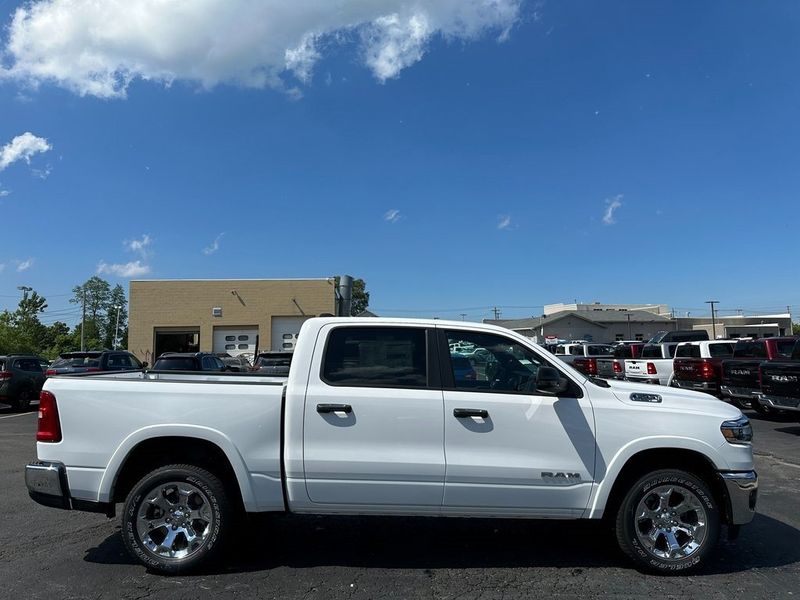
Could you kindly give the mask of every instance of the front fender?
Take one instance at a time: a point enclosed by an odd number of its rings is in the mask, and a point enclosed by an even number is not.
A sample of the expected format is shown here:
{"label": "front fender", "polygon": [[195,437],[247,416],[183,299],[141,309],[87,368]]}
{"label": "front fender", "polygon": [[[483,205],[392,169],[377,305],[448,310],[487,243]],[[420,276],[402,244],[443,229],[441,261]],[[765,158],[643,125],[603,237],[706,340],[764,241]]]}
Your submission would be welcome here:
{"label": "front fender", "polygon": [[587,517],[595,519],[602,517],[613,486],[624,467],[632,457],[646,450],[685,450],[697,452],[709,460],[718,471],[730,470],[730,464],[718,449],[706,442],[693,438],[670,435],[658,435],[638,438],[622,446],[606,465],[603,472],[601,464],[596,475],[596,482],[589,500],[589,509]]}

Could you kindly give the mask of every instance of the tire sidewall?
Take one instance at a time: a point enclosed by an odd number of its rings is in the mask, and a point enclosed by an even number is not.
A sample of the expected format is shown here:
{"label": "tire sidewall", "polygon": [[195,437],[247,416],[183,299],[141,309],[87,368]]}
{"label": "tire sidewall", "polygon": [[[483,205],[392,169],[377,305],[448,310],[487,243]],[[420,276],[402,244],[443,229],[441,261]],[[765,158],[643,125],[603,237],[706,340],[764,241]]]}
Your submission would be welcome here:
{"label": "tire sidewall", "polygon": [[[127,498],[122,516],[122,534],[127,548],[132,555],[148,568],[165,573],[176,573],[189,571],[209,562],[216,553],[221,541],[222,533],[228,525],[229,513],[221,482],[213,475],[199,468],[181,467],[164,467],[149,474],[136,484]],[[139,536],[136,525],[137,516],[145,497],[155,486],[170,482],[186,482],[199,488],[208,498],[213,517],[212,530],[203,547],[190,557],[178,560],[158,557],[145,548]]]}
{"label": "tire sidewall", "polygon": [[[669,470],[652,473],[642,478],[631,488],[622,505],[618,522],[619,541],[625,551],[641,566],[650,571],[664,573],[678,573],[699,568],[714,550],[719,536],[720,526],[720,512],[718,504],[708,486],[696,477],[685,472]],[[641,499],[654,488],[665,485],[673,485],[680,486],[694,494],[704,507],[707,519],[706,536],[700,549],[690,556],[679,560],[665,560],[652,555],[641,543],[635,530],[635,514],[636,508]]]}

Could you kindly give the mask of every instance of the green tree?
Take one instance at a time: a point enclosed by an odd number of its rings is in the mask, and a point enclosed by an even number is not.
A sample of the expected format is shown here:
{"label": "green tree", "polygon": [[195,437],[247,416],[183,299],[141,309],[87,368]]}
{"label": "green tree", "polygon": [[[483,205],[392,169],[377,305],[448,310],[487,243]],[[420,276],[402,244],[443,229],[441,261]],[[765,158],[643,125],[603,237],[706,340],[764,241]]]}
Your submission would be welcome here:
{"label": "green tree", "polygon": [[793,323],[792,326],[792,331],[793,335],[800,335],[800,323]]}
{"label": "green tree", "polygon": [[[111,289],[108,282],[97,276],[93,276],[83,284],[73,288],[73,297],[70,302],[85,307],[86,316],[85,321],[85,349],[99,348],[104,347],[109,331],[108,314],[111,297]],[[83,324],[76,326],[78,340],[80,338]]]}

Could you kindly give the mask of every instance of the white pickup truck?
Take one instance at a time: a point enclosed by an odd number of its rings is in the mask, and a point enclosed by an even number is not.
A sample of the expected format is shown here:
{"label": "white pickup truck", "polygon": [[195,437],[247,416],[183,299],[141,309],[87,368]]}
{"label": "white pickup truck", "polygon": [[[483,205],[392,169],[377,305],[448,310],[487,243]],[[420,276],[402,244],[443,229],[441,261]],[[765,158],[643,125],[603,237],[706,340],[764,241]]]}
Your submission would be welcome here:
{"label": "white pickup truck", "polygon": [[632,382],[668,386],[673,374],[673,361],[678,343],[665,343],[653,344],[649,343],[642,347],[640,356],[635,359],[625,359],[625,379]]}
{"label": "white pickup truck", "polygon": [[[131,555],[153,570],[172,573],[205,568],[209,562],[237,552],[235,524],[237,513],[278,512],[318,514],[408,515],[609,520],[621,548],[639,566],[659,573],[701,567],[713,551],[723,524],[732,538],[754,515],[758,484],[753,465],[751,425],[737,408],[697,392],[588,379],[521,335],[495,326],[434,320],[314,318],[303,324],[287,381],[236,373],[192,374],[144,371],[48,378],[41,396],[37,441],[38,460],[26,467],[26,483],[32,499],[47,506],[114,514],[121,502],[122,538]],[[484,349],[490,356],[478,369],[460,370],[451,368],[451,348],[461,343]]]}

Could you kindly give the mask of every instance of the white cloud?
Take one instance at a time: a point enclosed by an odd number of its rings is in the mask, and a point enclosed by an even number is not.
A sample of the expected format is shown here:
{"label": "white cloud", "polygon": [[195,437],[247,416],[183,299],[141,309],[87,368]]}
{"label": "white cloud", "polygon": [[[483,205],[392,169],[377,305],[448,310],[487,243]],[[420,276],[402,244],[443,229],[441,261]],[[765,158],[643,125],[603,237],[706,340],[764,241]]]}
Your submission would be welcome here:
{"label": "white cloud", "polygon": [[499,215],[498,220],[497,229],[506,229],[510,227],[512,223],[512,218],[508,215]]}
{"label": "white cloud", "polygon": [[208,255],[213,254],[219,250],[221,238],[226,234],[223,232],[218,235],[210,245],[202,249],[203,254]]}
{"label": "white cloud", "polygon": [[391,209],[384,214],[384,220],[391,223],[395,223],[401,219],[401,212],[397,209]]}
{"label": "white cloud", "polygon": [[151,254],[151,250],[152,238],[147,234],[143,234],[142,239],[126,240],[123,243],[127,250],[139,254],[144,259],[148,258]]}
{"label": "white cloud", "polygon": [[149,265],[143,264],[138,260],[120,264],[110,264],[102,261],[98,264],[97,273],[100,274],[112,275],[123,278],[130,278],[142,276],[150,273],[151,269]]}
{"label": "white cloud", "polygon": [[29,163],[32,156],[38,153],[49,151],[52,147],[45,138],[38,137],[29,132],[26,132],[21,135],[15,137],[7,144],[0,149],[0,172],[18,160],[24,160]]}
{"label": "white cloud", "polygon": [[27,270],[33,266],[34,262],[34,258],[29,258],[22,261],[17,262],[17,272],[23,272]]}
{"label": "white cloud", "polygon": [[615,216],[616,211],[622,206],[622,201],[623,195],[618,193],[615,197],[605,200],[606,206],[602,220],[605,225],[612,225],[616,223]]}
{"label": "white cloud", "polygon": [[12,192],[8,190],[4,190],[0,189],[0,198],[6,197],[10,195],[11,193]]}
{"label": "white cloud", "polygon": [[298,95],[300,91],[286,83],[289,72],[302,82],[308,82],[318,61],[334,46],[355,45],[357,54],[380,82],[392,78],[421,59],[436,35],[448,41],[474,39],[493,31],[501,42],[519,18],[522,0],[305,0],[301,2],[281,0],[213,0],[193,1],[131,0],[36,0],[18,6],[8,27],[5,67],[0,67],[0,77],[11,78],[34,86],[47,81],[86,96],[124,97],[131,81],[138,79],[169,85],[176,80],[189,81],[208,89],[224,82],[255,88],[273,87]]}

